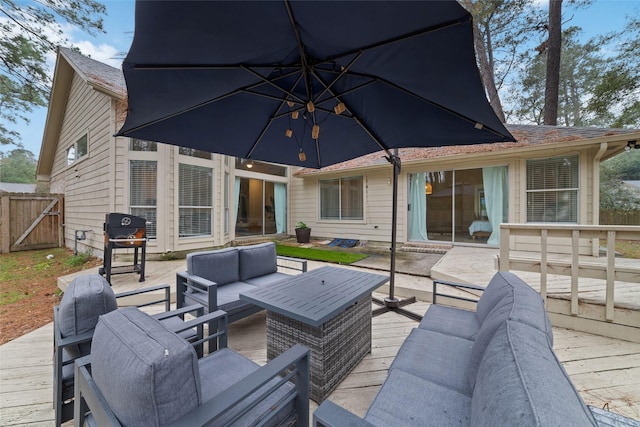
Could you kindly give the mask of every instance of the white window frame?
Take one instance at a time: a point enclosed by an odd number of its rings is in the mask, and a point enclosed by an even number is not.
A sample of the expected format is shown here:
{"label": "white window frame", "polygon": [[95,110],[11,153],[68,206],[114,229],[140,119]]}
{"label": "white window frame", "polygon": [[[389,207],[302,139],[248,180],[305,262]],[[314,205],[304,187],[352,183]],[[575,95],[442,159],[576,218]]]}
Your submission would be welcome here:
{"label": "white window frame", "polygon": [[[346,177],[318,180],[318,192],[319,202],[318,207],[319,209],[318,216],[321,221],[347,221],[351,222],[358,221],[363,221],[365,205],[364,196],[365,192],[364,189],[365,181],[364,176],[350,176]],[[361,195],[360,205],[361,209],[359,217],[344,217],[343,214],[342,200],[343,186],[343,181],[350,180],[360,179],[360,197]],[[327,182],[329,181],[338,181],[338,217],[332,216],[331,217],[323,216],[323,205],[322,196],[323,198],[322,186],[323,182]]]}
{"label": "white window frame", "polygon": [[[179,163],[178,168],[178,238],[183,239],[207,237],[213,236],[214,232],[214,199],[213,195],[214,185],[214,169],[210,166],[206,166],[190,163]],[[209,205],[185,205],[181,204],[181,192],[183,191],[182,182],[180,182],[180,169],[183,167],[207,169],[211,179],[210,184],[211,192]],[[209,228],[208,232],[195,234],[191,233],[187,235],[181,230],[182,224],[183,209],[200,210],[209,210]]]}
{"label": "white window frame", "polygon": [[[89,141],[88,132],[86,132],[72,144],[66,149],[66,155],[67,167],[81,160],[87,156],[89,152]],[[84,153],[81,155],[79,155],[81,146],[84,146]],[[81,143],[84,139],[84,141],[81,145]]]}
{"label": "white window frame", "polygon": [[[147,239],[152,240],[157,239],[158,203],[158,160],[129,159],[129,213],[133,215],[140,216],[140,212],[136,211],[139,209],[150,210],[155,210],[155,218],[146,218],[148,223],[146,231]],[[155,178],[156,182],[155,193],[155,204],[134,204],[132,199],[134,192],[131,188],[135,185],[132,170],[132,166],[134,162],[139,163],[154,163],[156,168],[156,174]]]}
{"label": "white window frame", "polygon": [[[579,213],[580,201],[580,157],[577,153],[540,159],[530,159],[526,161],[526,223],[578,223],[580,217]],[[570,173],[575,175],[571,178],[575,182],[575,186],[563,186],[558,176],[558,166],[561,162],[570,162]],[[563,203],[569,205],[569,218],[563,220],[559,207],[561,203],[558,199],[563,196],[568,196],[569,200]],[[552,173],[554,165],[556,174],[556,184],[552,186],[547,185],[547,174]],[[551,200],[547,204],[547,200],[539,201],[531,199],[537,195],[549,195]],[[543,210],[542,214],[534,215],[535,211],[534,203],[538,204],[537,211]],[[536,179],[536,175],[544,172],[546,177],[542,179]],[[535,181],[542,182],[544,186],[534,186]]]}

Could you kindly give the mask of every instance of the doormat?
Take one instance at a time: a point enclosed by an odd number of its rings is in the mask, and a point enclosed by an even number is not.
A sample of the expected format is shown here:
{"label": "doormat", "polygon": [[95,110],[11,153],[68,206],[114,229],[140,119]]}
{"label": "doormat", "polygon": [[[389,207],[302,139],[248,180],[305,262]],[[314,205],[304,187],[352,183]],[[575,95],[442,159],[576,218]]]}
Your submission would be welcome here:
{"label": "doormat", "polygon": [[336,238],[327,244],[329,246],[338,246],[342,248],[351,248],[357,245],[358,244],[358,240],[354,239],[340,239]]}

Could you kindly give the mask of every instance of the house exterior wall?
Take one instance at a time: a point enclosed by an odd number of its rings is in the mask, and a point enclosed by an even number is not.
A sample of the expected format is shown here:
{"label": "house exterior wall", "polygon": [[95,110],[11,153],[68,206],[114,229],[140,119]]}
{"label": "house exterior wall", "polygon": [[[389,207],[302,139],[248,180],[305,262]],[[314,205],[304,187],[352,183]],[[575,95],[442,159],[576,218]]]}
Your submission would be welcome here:
{"label": "house exterior wall", "polygon": [[[310,173],[297,176],[292,184],[294,198],[291,204],[291,216],[296,221],[302,221],[312,228],[312,237],[326,239],[339,238],[353,238],[364,240],[389,242],[391,238],[392,170],[390,164],[357,170]],[[594,192],[598,191],[597,173],[599,161],[595,159],[597,149],[592,146],[573,147],[571,143],[566,143],[559,147],[534,147],[516,152],[508,151],[465,156],[463,161],[461,156],[452,156],[448,158],[428,159],[403,163],[398,185],[398,216],[397,241],[401,243],[408,241],[408,212],[408,176],[413,173],[430,171],[470,169],[494,166],[508,166],[509,196],[508,222],[527,223],[526,160],[578,154],[580,164],[579,169],[578,216],[580,224],[592,224],[597,221],[597,212],[594,208]],[[319,180],[349,176],[363,176],[365,182],[364,205],[364,219],[360,221],[328,221],[319,219]],[[519,237],[513,244],[512,250],[539,250],[539,238]],[[570,248],[570,242],[556,242],[552,249],[563,254]],[[590,253],[593,241],[581,242],[581,252]]]}
{"label": "house exterior wall", "polygon": [[[113,132],[110,119],[113,106],[112,98],[89,87],[79,76],[74,74],[69,93],[68,100],[60,132],[50,179],[50,192],[65,193],[65,216],[64,239],[66,247],[74,247],[75,230],[93,230],[87,234],[87,240],[77,242],[80,251],[90,250],[95,254],[101,254],[103,245],[102,225],[104,221],[104,215],[109,209],[110,190],[109,155],[111,136]],[[79,140],[85,133],[88,138],[87,154],[75,161],[71,165],[67,165],[67,149]]]}

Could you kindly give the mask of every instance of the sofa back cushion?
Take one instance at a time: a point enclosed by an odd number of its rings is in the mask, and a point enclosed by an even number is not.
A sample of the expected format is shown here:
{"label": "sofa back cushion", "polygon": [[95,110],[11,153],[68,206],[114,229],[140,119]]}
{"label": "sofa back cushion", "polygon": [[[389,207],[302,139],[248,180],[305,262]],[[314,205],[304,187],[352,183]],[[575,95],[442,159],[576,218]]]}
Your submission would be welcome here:
{"label": "sofa back cushion", "polygon": [[214,282],[220,285],[239,281],[239,257],[237,248],[233,247],[210,251],[196,252],[187,255],[187,272]]}
{"label": "sofa back cushion", "polygon": [[134,307],[127,307],[102,316],[96,327],[91,350],[91,370],[94,381],[112,410],[121,423],[129,427],[138,426],[156,426],[167,425],[201,404],[201,389],[198,362],[195,351],[191,345],[170,331],[161,323]]}
{"label": "sofa back cushion", "polygon": [[[101,275],[93,274],[79,276],[74,279],[65,291],[61,300],[58,313],[59,327],[62,337],[74,336],[87,332],[93,331],[98,321],[99,316],[117,309],[116,297],[110,285]],[[65,349],[73,359],[90,353],[90,342],[76,346],[70,346]]]}
{"label": "sofa back cushion", "polygon": [[486,348],[496,331],[507,319],[522,322],[537,329],[546,335],[551,346],[552,344],[552,328],[541,297],[536,291],[512,273],[502,272],[500,282],[501,293],[506,294],[494,306],[492,310],[485,316],[476,335],[472,350],[469,374],[470,387],[473,389],[475,383],[477,370],[484,355]]}
{"label": "sofa back cushion", "polygon": [[471,405],[471,424],[477,426],[511,425],[544,426],[582,426],[595,425],[594,419],[572,384],[568,376],[553,352],[545,333],[524,323],[507,320],[497,330],[487,348],[479,368]]}
{"label": "sofa back cushion", "polygon": [[512,287],[509,283],[509,280],[512,279],[513,274],[508,272],[502,272],[498,271],[492,278],[479,300],[476,309],[476,314],[480,323],[484,322],[485,318],[502,298],[511,294]]}
{"label": "sofa back cushion", "polygon": [[275,243],[271,242],[242,247],[239,247],[240,267],[240,281],[244,281],[256,277],[277,272],[277,259]]}

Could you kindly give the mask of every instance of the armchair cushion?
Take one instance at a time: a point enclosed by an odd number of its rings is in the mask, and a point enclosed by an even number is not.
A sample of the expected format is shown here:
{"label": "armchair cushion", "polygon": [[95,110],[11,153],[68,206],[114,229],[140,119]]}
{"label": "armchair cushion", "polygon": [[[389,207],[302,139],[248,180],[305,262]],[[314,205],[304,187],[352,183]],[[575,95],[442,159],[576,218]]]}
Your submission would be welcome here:
{"label": "armchair cushion", "polygon": [[475,312],[460,309],[436,304],[432,304],[427,310],[418,328],[455,336],[470,340],[474,340],[480,327],[480,323]]}
{"label": "armchair cushion", "polygon": [[[62,337],[73,336],[92,331],[96,326],[99,316],[117,309],[117,303],[115,295],[109,283],[101,275],[92,274],[79,276],[73,280],[64,293],[59,306],[59,326]],[[81,344],[77,346],[70,346],[65,349],[73,359],[88,354],[90,348],[90,344]]]}
{"label": "armchair cushion", "polygon": [[254,286],[259,287],[267,286],[276,282],[284,279],[292,277],[284,273],[276,272],[260,276],[251,278],[244,281],[249,284]]}
{"label": "armchair cushion", "polygon": [[220,286],[225,284],[239,281],[239,256],[237,248],[225,248],[220,250],[197,252],[191,253],[187,255],[187,272],[214,282]]}
{"label": "armchair cushion", "polygon": [[122,424],[129,426],[157,426],[169,424],[199,405],[202,399],[198,371],[198,361],[195,351],[191,345],[177,335],[171,332],[158,321],[133,307],[127,307],[101,316],[95,331],[91,352],[92,375],[109,405]]}
{"label": "armchair cushion", "polygon": [[240,280],[244,281],[255,277],[277,272],[277,259],[275,243],[271,242],[259,244],[239,248],[240,264]]}

